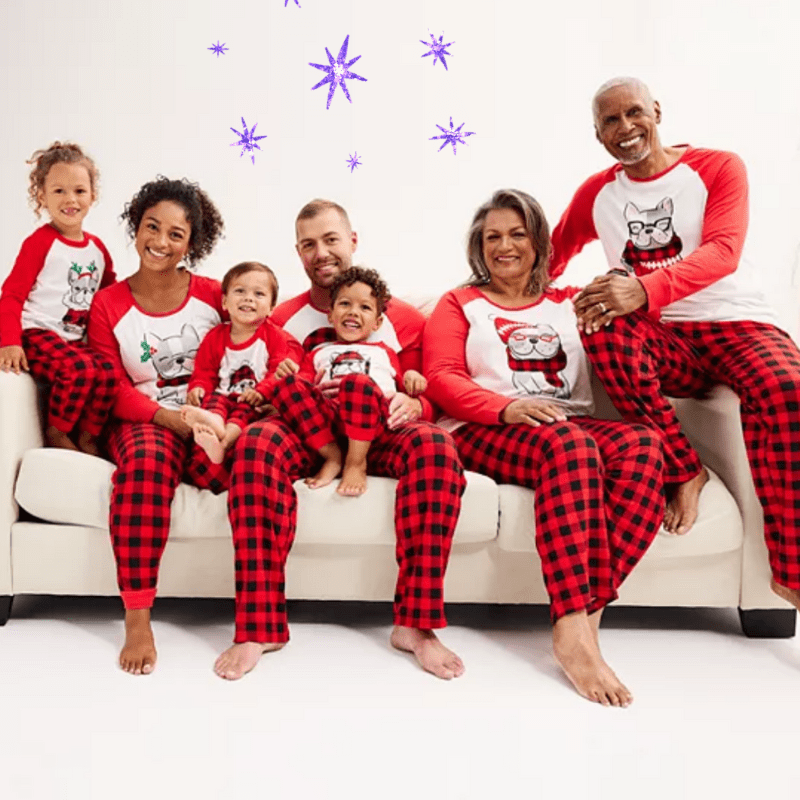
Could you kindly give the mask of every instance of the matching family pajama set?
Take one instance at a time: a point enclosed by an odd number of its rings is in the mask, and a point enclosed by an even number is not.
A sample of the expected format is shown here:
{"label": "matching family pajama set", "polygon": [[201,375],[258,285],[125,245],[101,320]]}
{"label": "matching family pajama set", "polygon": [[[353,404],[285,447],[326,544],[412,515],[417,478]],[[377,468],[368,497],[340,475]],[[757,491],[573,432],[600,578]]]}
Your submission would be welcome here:
{"label": "matching family pajama set", "polygon": [[800,353],[788,335],[777,327],[776,318],[756,288],[749,264],[742,257],[748,218],[748,186],[743,162],[732,153],[688,147],[675,165],[649,179],[633,180],[617,165],[590,178],[579,189],[553,233],[552,278],[557,276],[586,243],[599,238],[610,266],[636,276],[648,294],[645,309],[614,319],[610,325],[583,337],[586,350],[609,395],[625,419],[646,424],[662,436],[665,455],[665,483],[682,483],[701,472],[700,460],[689,443],[666,396],[703,396],[715,382],[729,385],[740,398],[743,433],[757,493],[764,510],[765,532],[774,578],[785,587],[800,590]]}
{"label": "matching family pajama set", "polygon": [[[593,613],[617,597],[618,587],[651,545],[663,518],[662,457],[660,438],[645,426],[594,418],[589,365],[580,342],[572,300],[578,289],[547,289],[537,301],[518,309],[499,306],[473,285],[448,292],[439,302],[425,329],[425,373],[428,379],[428,395],[448,414],[438,423],[451,432],[465,468],[491,477],[496,481],[535,489],[536,542],[554,622],[565,614],[582,611]],[[503,410],[514,400],[539,398],[556,404],[569,419],[534,426],[502,423]]]}
{"label": "matching family pajama set", "polygon": [[95,291],[115,283],[112,260],[105,246],[99,238],[85,232],[81,242],[65,238],[51,225],[45,224],[24,241],[14,265],[3,285],[0,300],[0,346],[21,346],[25,353],[32,377],[50,384],[47,424],[65,433],[77,429],[98,437],[106,422],[113,404],[116,380],[112,363],[92,351],[84,342],[88,314]]}
{"label": "matching family pajama set", "polygon": [[[284,587],[285,563],[294,538],[297,516],[297,501],[292,482],[312,474],[320,458],[283,418],[273,417],[249,425],[236,444],[237,455],[232,464],[229,505],[236,558],[236,642],[285,642],[289,638]],[[391,431],[380,425],[369,451],[368,466],[370,474],[398,479],[395,510],[396,555],[399,566],[394,605],[394,624],[428,630],[445,626],[443,587],[445,570],[465,484],[457,452],[449,434],[426,421],[418,420]],[[385,309],[383,326],[370,338],[397,352],[401,370],[421,369],[421,342],[424,319],[412,306],[392,299]],[[329,325],[326,312],[312,306],[308,292],[277,307],[270,318],[300,341]],[[420,397],[426,420],[434,415],[429,402]]]}
{"label": "matching family pajama set", "polygon": [[203,337],[222,321],[221,290],[217,280],[191,274],[188,294],[180,307],[165,314],[149,314],[137,304],[126,280],[97,293],[90,315],[88,333],[90,345],[115,366],[121,379],[112,415],[117,419],[108,436],[108,450],[118,469],[113,473],[110,509],[110,532],[117,565],[120,593],[126,609],[151,608],[156,592],[159,563],[169,535],[172,497],[183,478],[197,486],[219,493],[228,488],[229,458],[222,466],[211,463],[205,453],[191,441],[184,441],[177,433],[151,421],[160,408],[179,410],[185,400],[197,352]]}

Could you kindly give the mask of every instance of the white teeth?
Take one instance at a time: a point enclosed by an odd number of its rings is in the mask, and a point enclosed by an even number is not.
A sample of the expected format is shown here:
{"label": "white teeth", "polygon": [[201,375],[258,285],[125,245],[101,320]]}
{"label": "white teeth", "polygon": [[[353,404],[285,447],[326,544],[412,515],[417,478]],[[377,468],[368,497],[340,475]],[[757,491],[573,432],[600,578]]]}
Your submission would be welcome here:
{"label": "white teeth", "polygon": [[157,258],[162,258],[166,257],[167,253],[160,253],[151,249],[152,248],[147,248],[147,251],[152,255]]}
{"label": "white teeth", "polygon": [[634,145],[638,141],[642,138],[641,135],[634,136],[636,137],[619,142],[619,146],[624,148],[628,148]]}

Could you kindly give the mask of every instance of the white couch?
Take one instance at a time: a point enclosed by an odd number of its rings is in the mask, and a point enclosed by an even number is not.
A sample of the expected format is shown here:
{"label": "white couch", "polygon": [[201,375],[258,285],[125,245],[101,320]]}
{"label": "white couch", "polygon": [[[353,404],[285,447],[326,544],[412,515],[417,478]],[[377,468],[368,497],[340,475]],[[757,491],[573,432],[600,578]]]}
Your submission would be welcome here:
{"label": "white couch", "polygon": [[[118,593],[107,522],[112,463],[80,453],[42,448],[41,423],[42,396],[30,376],[0,373],[0,625],[7,621],[14,596],[27,594],[112,596]],[[737,397],[725,387],[717,387],[709,399],[675,401],[681,422],[713,476],[702,492],[699,519],[688,536],[660,535],[623,587],[617,604],[639,606],[738,607],[747,635],[788,637],[794,634],[796,612],[771,592],[760,505],[754,493],[740,429]],[[332,487],[311,491],[298,481],[299,513],[297,536],[287,566],[288,598],[375,601],[391,601],[396,575],[393,522],[394,480],[370,478],[368,492],[359,499],[339,497]],[[451,603],[547,603],[534,543],[533,492],[515,486],[499,486],[484,476],[470,473],[446,579],[446,600]],[[225,498],[181,484],[174,502],[172,527],[160,574],[160,597],[233,597],[234,589],[232,543]],[[614,414],[603,390],[595,387],[600,415]]]}

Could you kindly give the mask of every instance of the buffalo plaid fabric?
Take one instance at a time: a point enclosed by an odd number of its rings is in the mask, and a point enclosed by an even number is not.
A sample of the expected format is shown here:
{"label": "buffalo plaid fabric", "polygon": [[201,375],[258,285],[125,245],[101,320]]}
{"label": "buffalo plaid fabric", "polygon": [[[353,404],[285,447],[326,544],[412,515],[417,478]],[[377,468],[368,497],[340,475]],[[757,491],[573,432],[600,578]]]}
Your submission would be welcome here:
{"label": "buffalo plaid fabric", "polygon": [[217,392],[211,392],[204,395],[201,405],[203,409],[221,416],[226,423],[233,423],[243,429],[259,417],[259,413],[254,407],[247,403],[238,401],[237,396],[224,395]]}
{"label": "buffalo plaid fabric", "polygon": [[630,239],[626,243],[622,258],[622,262],[634,268],[638,266],[648,268],[650,264],[656,264],[660,262],[665,262],[673,263],[679,259],[682,251],[682,241],[677,235],[673,235],[672,239],[661,247],[650,249],[644,249],[637,247]]}
{"label": "buffalo plaid fabric", "polygon": [[597,333],[582,336],[586,350],[612,401],[626,419],[641,422],[661,433],[665,452],[665,481],[681,483],[700,472],[700,460],[680,430],[679,423],[666,395],[679,397],[702,396],[714,383],[726,383],[740,397],[743,434],[757,494],[764,510],[765,534],[773,575],[777,582],[792,589],[800,589],[800,352],[787,334],[768,324],[750,321],[660,323],[639,312],[617,318]]}
{"label": "buffalo plaid fabric", "polygon": [[181,439],[175,432],[152,423],[120,423],[112,427],[107,443],[109,454],[118,467],[113,474],[109,524],[121,596],[126,609],[150,608],[155,598],[159,564],[169,533],[171,517],[171,504],[177,487],[183,476],[200,488],[206,488],[218,494],[228,487],[230,459],[221,465],[212,464],[201,449]]}
{"label": "buffalo plaid fabric", "polygon": [[524,486],[535,491],[536,546],[541,560],[544,580],[551,602],[552,622],[567,614],[582,611],[593,613],[617,597],[618,587],[648,549],[663,519],[662,455],[659,437],[643,426],[584,417],[572,417],[568,422],[531,425],[488,426],[469,422],[452,433],[465,468],[488,475],[497,482]]}
{"label": "buffalo plaid fabric", "polygon": [[37,328],[24,330],[22,336],[22,343],[33,378],[50,384],[48,424],[67,434],[76,427],[91,435],[98,436],[107,422],[115,397],[116,387],[116,375],[112,365],[80,341],[65,341],[53,331]]}
{"label": "buffalo plaid fabric", "polygon": [[[285,642],[289,637],[284,589],[284,567],[296,530],[297,499],[291,483],[311,473],[319,458],[302,443],[287,421],[276,417],[251,424],[237,441],[231,476],[229,507],[236,554],[236,641]],[[454,444],[448,434],[425,422],[415,422],[395,431],[381,430],[370,447],[368,462],[369,473],[398,479],[395,514],[399,571],[394,604],[394,624],[428,630],[445,626],[443,580],[465,482]]]}

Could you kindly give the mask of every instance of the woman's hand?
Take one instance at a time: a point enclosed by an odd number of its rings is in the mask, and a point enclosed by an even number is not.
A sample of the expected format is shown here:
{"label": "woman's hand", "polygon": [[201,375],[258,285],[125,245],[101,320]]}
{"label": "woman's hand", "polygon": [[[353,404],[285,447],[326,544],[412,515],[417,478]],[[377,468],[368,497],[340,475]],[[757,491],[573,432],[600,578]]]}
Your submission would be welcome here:
{"label": "woman's hand", "polygon": [[647,295],[640,281],[634,276],[629,277],[616,274],[608,274],[596,278],[577,295],[574,302],[575,310],[578,317],[578,328],[588,334],[598,331],[602,326],[607,325],[616,317],[628,314],[646,305]]}
{"label": "woman's hand", "polygon": [[0,347],[0,370],[5,372],[12,371],[19,375],[21,371],[29,372],[29,366],[23,348],[17,345],[10,345],[8,346]]}
{"label": "woman's hand", "polygon": [[415,398],[410,397],[406,394],[397,392],[389,403],[389,417],[387,423],[388,429],[395,429],[406,423],[419,419],[422,414],[423,408],[421,401]]}
{"label": "woman's hand", "polygon": [[501,421],[506,424],[525,424],[535,427],[543,423],[547,423],[568,420],[562,408],[549,401],[539,398],[513,400],[501,413]]}
{"label": "woman's hand", "polygon": [[192,434],[192,428],[183,419],[179,411],[161,408],[155,412],[153,419],[154,423],[173,431],[185,440],[189,439]]}
{"label": "woman's hand", "polygon": [[195,387],[187,392],[187,396],[186,401],[188,405],[195,406],[200,406],[205,394],[205,390],[201,387]]}
{"label": "woman's hand", "polygon": [[286,358],[280,362],[275,372],[275,376],[279,379],[282,379],[298,372],[299,368],[298,364],[289,358]]}

